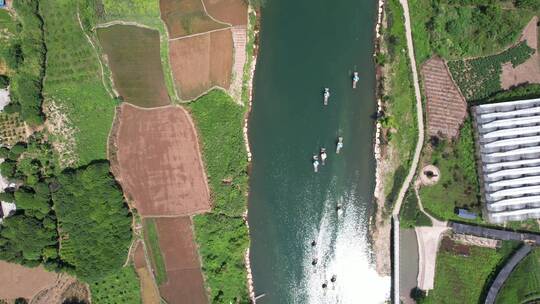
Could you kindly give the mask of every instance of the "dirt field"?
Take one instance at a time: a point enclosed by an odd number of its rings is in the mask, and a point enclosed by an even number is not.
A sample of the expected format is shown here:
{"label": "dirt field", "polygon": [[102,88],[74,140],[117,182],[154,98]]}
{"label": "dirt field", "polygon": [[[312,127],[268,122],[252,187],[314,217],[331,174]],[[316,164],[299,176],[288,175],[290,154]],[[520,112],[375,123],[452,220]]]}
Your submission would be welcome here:
{"label": "dirt field", "polygon": [[222,22],[230,24],[234,26],[247,24],[247,2],[243,0],[203,0],[205,6],[209,15],[218,20]]}
{"label": "dirt field", "polygon": [[168,281],[159,287],[162,297],[170,304],[177,304],[185,303],[185,299],[190,299],[189,303],[195,304],[202,303],[207,303],[206,293],[196,246],[194,242],[190,217],[180,217],[176,218],[162,218],[156,219],[156,223],[158,231],[160,247],[164,257]]}
{"label": "dirt field", "polygon": [[142,242],[139,242],[135,250],[134,255],[134,262],[135,268],[140,280],[141,286],[141,295],[143,304],[152,304],[160,302],[160,297],[159,292],[148,267],[147,266]]}
{"label": "dirt field", "polygon": [[98,37],[107,57],[109,65],[112,71],[114,84],[119,93],[123,98],[126,101],[141,107],[156,107],[170,104],[169,98],[165,84],[164,79],[160,56],[160,40],[158,31],[148,29],[130,25],[115,25],[105,28],[97,28]]}
{"label": "dirt field", "polygon": [[206,14],[203,4],[201,0],[160,0],[160,5],[161,17],[164,21],[168,30],[170,38],[176,38],[199,33],[203,33],[209,31],[227,27],[229,25],[215,21]]}
{"label": "dirt field", "polygon": [[195,129],[188,113],[181,107],[171,106],[154,109],[143,109],[137,108],[127,103],[123,103],[120,108],[118,128],[115,135],[116,155],[118,168],[115,172],[129,200],[143,217],[176,216],[190,215],[210,210],[210,203],[209,192]]}
{"label": "dirt field", "polygon": [[465,100],[457,88],[443,60],[439,58],[435,57],[425,62],[421,68],[421,72],[424,82],[424,90],[426,95],[427,123],[428,134],[431,136],[441,135],[448,138],[453,138],[459,136],[459,129],[467,114],[467,105]]}
{"label": "dirt field", "polygon": [[214,86],[219,86],[227,90],[230,85],[233,60],[233,44],[231,30],[227,30],[219,31],[182,39],[178,40],[170,41],[170,58],[172,69],[176,84],[180,89],[182,99],[187,100],[195,98]]}
{"label": "dirt field", "polygon": [[0,299],[14,299],[20,297],[30,299],[34,297],[37,293],[54,285],[59,274],[45,271],[43,267],[29,268],[16,264],[8,263],[4,261],[0,261],[0,288]]}
{"label": "dirt field", "polygon": [[538,17],[535,16],[527,25],[523,31],[520,41],[526,41],[528,46],[536,50],[536,52],[524,63],[514,68],[511,63],[507,63],[502,66],[501,83],[501,87],[505,90],[518,85],[528,83],[540,83],[540,57],[538,47]]}

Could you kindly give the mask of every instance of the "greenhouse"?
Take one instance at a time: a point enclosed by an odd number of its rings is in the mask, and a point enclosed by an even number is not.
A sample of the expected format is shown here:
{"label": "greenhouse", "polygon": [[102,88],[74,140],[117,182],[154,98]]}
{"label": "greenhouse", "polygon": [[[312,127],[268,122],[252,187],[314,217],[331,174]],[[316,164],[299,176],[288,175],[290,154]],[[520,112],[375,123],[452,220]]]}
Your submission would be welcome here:
{"label": "greenhouse", "polygon": [[484,209],[488,221],[495,223],[500,223],[508,221],[523,220],[530,218],[540,218],[540,98],[509,102],[480,105],[472,108],[472,112],[475,124],[476,143],[482,194],[485,205]]}

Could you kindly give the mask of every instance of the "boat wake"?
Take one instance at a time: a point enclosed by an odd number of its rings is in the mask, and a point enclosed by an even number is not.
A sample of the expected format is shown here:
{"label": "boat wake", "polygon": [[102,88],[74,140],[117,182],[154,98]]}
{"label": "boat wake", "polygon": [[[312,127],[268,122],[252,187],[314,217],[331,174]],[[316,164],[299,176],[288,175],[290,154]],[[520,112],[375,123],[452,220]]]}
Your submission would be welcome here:
{"label": "boat wake", "polygon": [[[390,277],[382,277],[377,273],[371,260],[371,249],[368,240],[368,215],[366,210],[361,207],[368,205],[360,202],[360,198],[354,189],[350,192],[335,198],[335,191],[328,191],[326,196],[325,209],[318,227],[313,227],[309,241],[305,242],[302,279],[289,289],[291,293],[295,303],[307,303],[311,304],[330,303],[356,304],[361,303],[384,303],[389,299],[391,282]],[[311,240],[316,240],[316,245],[312,247]],[[343,207],[339,210],[335,210],[338,205]],[[336,282],[331,282],[334,275]],[[317,261],[316,265],[312,265],[313,261]],[[322,288],[325,283],[327,288]]]}

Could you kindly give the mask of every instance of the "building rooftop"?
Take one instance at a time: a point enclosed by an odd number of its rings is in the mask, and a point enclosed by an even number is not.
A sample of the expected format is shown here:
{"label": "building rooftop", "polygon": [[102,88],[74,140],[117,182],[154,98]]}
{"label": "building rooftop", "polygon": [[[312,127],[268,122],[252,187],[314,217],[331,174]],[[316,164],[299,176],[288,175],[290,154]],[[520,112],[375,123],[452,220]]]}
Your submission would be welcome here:
{"label": "building rooftop", "polygon": [[481,175],[482,194],[488,221],[495,223],[501,223],[506,221],[523,220],[530,218],[540,218],[540,98],[534,99],[479,105],[472,109],[475,125],[475,130],[477,141],[477,153]]}

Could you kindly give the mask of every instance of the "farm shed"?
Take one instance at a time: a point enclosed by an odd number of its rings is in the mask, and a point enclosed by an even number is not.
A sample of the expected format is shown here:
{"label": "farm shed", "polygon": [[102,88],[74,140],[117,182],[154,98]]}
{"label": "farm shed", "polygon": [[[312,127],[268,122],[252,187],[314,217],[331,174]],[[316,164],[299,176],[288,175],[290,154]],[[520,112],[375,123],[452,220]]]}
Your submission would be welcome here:
{"label": "farm shed", "polygon": [[472,112],[474,117],[482,195],[488,220],[493,223],[501,223],[506,221],[523,220],[530,218],[540,218],[540,98],[509,102],[479,105],[473,108]]}

